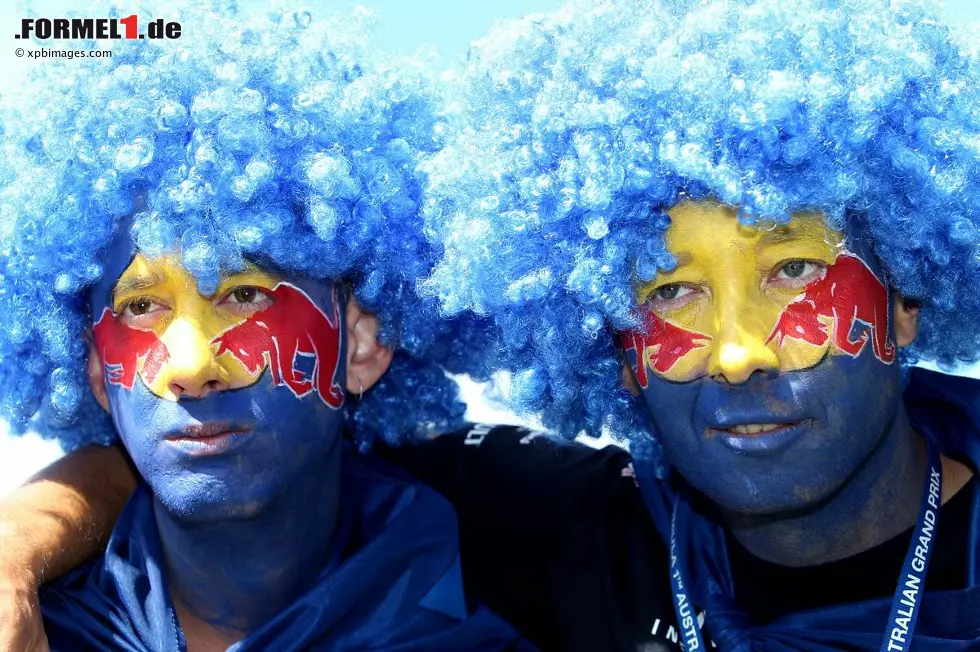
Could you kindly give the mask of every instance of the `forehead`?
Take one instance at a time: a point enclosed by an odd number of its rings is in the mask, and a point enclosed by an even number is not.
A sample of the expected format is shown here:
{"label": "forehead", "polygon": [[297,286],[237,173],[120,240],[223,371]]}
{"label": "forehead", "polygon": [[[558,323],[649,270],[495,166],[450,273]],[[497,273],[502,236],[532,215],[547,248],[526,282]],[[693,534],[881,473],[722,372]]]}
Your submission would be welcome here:
{"label": "forehead", "polygon": [[[103,273],[100,279],[89,291],[89,301],[93,317],[97,317],[105,306],[111,305],[117,286],[126,291],[134,291],[165,283],[179,283],[183,288],[197,290],[197,282],[193,275],[185,268],[176,241],[172,250],[158,256],[148,256],[141,253],[131,235],[129,220],[121,224],[103,256]],[[280,275],[255,265],[250,265],[247,269],[233,271],[234,276],[245,273],[267,277],[269,281],[286,279],[286,275]]]}
{"label": "forehead", "polygon": [[[137,252],[129,264],[115,281],[114,292],[134,290],[165,284],[174,284],[196,289],[197,281],[184,266],[179,252],[152,257]],[[251,263],[246,263],[242,269],[221,274],[223,279],[246,276],[252,279],[273,282],[284,279],[282,275],[271,272]]]}
{"label": "forehead", "polygon": [[[737,217],[737,209],[710,201],[679,203],[668,211],[671,221],[665,235],[667,249],[675,254],[694,255],[698,254],[711,256],[716,250],[709,246],[733,243],[758,249],[789,243],[806,242],[835,246],[843,240],[844,234],[829,225],[819,213],[809,212],[795,213],[787,224],[748,226],[740,223]],[[699,251],[687,251],[693,247]]]}

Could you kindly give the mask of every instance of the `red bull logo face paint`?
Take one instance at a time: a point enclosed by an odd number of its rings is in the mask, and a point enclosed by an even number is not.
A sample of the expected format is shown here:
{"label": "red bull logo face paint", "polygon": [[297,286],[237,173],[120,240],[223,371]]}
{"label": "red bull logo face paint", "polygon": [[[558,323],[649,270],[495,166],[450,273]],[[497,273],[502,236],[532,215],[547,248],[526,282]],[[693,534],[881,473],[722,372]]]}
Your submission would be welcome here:
{"label": "red bull logo face paint", "polygon": [[[850,216],[844,234],[828,226],[820,214],[797,213],[784,225],[756,228],[739,225],[734,209],[711,202],[688,202],[669,210],[670,224],[663,237],[677,265],[638,289],[646,318],[641,335],[626,333],[621,340],[641,389],[654,434],[669,464],[694,488],[725,509],[744,515],[779,515],[823,504],[860,471],[889,428],[906,421],[896,418],[902,389],[891,325],[890,296],[861,217]],[[688,334],[663,358],[665,334],[669,325]],[[841,502],[844,519],[861,506]]]}
{"label": "red bull logo face paint", "polygon": [[100,354],[106,371],[107,382],[131,390],[138,374],[142,374],[147,386],[153,383],[169,356],[167,348],[152,331],[145,331],[130,327],[120,321],[109,308],[105,308],[99,319],[93,326],[93,337],[96,347]]}
{"label": "red bull logo face paint", "polygon": [[895,361],[896,348],[889,338],[888,328],[889,320],[887,288],[875,275],[864,261],[851,253],[842,253],[827,269],[826,275],[807,286],[803,294],[793,300],[782,313],[767,341],[781,346],[786,338],[798,339],[816,346],[824,346],[830,338],[834,351],[856,357],[862,352],[870,340],[875,357],[881,362],[890,364]]}
{"label": "red bull logo face paint", "polygon": [[733,209],[713,202],[682,203],[670,211],[671,223],[664,238],[677,263],[675,270],[660,273],[654,281],[638,289],[646,310],[642,329],[622,334],[620,344],[629,353],[637,381],[646,388],[649,373],[672,382],[688,382],[704,376],[718,376],[734,383],[744,382],[756,370],[787,372],[811,368],[829,355],[859,356],[867,348],[884,365],[894,362],[897,350],[889,335],[890,319],[888,289],[861,257],[846,250],[843,237],[816,214],[798,214],[786,225],[761,230],[740,225]]}
{"label": "red bull logo face paint", "polygon": [[711,340],[710,336],[686,330],[662,319],[652,312],[648,312],[643,315],[644,324],[641,329],[630,331],[621,335],[621,345],[625,352],[633,352],[636,362],[634,368],[636,379],[642,388],[646,388],[648,384],[647,368],[649,368],[662,375],[667,375],[681,359],[694,350],[706,347]]}
{"label": "red bull logo face paint", "polygon": [[[335,378],[340,360],[341,342],[339,303],[334,295],[332,302],[332,315],[325,314],[306,293],[289,283],[279,283],[271,292],[274,303],[214,338],[217,356],[227,355],[237,360],[248,373],[257,377],[263,369],[269,368],[274,385],[287,387],[300,399],[314,391],[327,406],[338,408],[343,405],[344,391]],[[297,369],[298,360],[307,357],[312,364],[312,369],[308,374]]]}
{"label": "red bull logo face paint", "polygon": [[176,400],[185,397],[200,397],[211,391],[238,389],[256,384],[267,370],[273,386],[287,388],[299,400],[314,393],[323,404],[335,410],[344,404],[344,391],[339,376],[343,347],[343,330],[340,302],[333,287],[318,302],[299,286],[254,268],[227,277],[213,296],[200,295],[195,279],[188,274],[175,256],[149,259],[138,253],[113,287],[109,307],[104,309],[92,332],[104,365],[107,384],[132,390],[137,377],[158,398]]}

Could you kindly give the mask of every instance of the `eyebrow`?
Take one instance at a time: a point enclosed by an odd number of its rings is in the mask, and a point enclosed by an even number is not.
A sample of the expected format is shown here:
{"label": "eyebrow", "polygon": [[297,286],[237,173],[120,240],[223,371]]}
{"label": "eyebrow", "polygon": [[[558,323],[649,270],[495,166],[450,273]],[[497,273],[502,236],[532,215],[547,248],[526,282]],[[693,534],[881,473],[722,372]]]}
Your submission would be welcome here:
{"label": "eyebrow", "polygon": [[694,257],[692,253],[687,251],[683,251],[679,252],[671,252],[671,254],[675,260],[675,265],[674,269],[682,267],[689,264],[693,261]]}
{"label": "eyebrow", "polygon": [[165,275],[157,271],[146,274],[129,275],[119,279],[116,285],[113,289],[111,299],[113,305],[115,304],[117,295],[145,290],[165,283],[167,279]]}
{"label": "eyebrow", "polygon": [[227,286],[240,284],[242,280],[240,277],[257,277],[270,284],[276,284],[285,280],[283,276],[256,268],[247,269],[230,273],[222,273],[220,279],[218,293],[227,288]]}
{"label": "eyebrow", "polygon": [[797,229],[790,225],[782,225],[776,227],[761,234],[759,244],[769,244],[789,242],[800,238],[800,229]]}

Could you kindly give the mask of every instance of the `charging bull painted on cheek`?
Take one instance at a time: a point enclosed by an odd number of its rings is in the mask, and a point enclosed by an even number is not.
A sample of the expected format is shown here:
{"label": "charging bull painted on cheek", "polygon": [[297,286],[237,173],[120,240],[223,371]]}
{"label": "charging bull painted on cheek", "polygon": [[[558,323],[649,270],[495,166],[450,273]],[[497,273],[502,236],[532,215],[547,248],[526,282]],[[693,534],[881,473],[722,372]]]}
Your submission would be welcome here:
{"label": "charging bull painted on cheek", "polygon": [[153,331],[137,329],[124,324],[113,313],[111,309],[106,308],[93,328],[93,339],[104,364],[108,383],[121,386],[127,390],[132,391],[137,374],[141,374],[147,387],[152,384],[169,357],[168,349]]}
{"label": "charging bull painted on cheek", "polygon": [[[870,339],[875,357],[883,363],[890,364],[895,360],[896,347],[889,337],[889,312],[887,288],[875,275],[863,260],[851,253],[842,253],[827,269],[825,276],[807,286],[804,292],[790,303],[780,316],[767,341],[780,346],[787,338],[801,340],[816,346],[825,346],[830,338],[834,350],[854,357],[860,355]],[[866,327],[852,340],[855,323]]]}
{"label": "charging bull painted on cheek", "polygon": [[662,319],[653,312],[646,312],[643,318],[643,326],[639,329],[625,332],[620,335],[620,345],[625,353],[634,352],[636,361],[632,365],[637,381],[642,388],[648,387],[647,365],[661,374],[669,373],[679,360],[694,350],[706,347],[711,340],[709,336],[688,330]]}
{"label": "charging bull painted on cheek", "polygon": [[[257,375],[268,365],[274,385],[288,387],[299,399],[315,391],[325,405],[336,409],[343,405],[344,391],[335,378],[339,364],[341,348],[340,307],[335,292],[331,301],[332,317],[325,314],[307,294],[295,286],[282,281],[270,293],[274,301],[272,306],[258,312],[215,337],[212,343],[217,346],[216,355],[228,354],[239,362],[249,374]],[[309,375],[296,368],[301,355],[313,359],[313,371]]]}

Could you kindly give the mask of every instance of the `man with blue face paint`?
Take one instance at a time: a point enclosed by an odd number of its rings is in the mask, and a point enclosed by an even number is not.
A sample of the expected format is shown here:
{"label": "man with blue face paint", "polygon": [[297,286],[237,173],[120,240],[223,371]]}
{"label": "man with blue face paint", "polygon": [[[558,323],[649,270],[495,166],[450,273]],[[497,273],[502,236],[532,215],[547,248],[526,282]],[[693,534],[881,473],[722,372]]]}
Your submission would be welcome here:
{"label": "man with blue face paint", "polygon": [[[349,356],[346,299],[338,285],[249,265],[238,274],[222,275],[217,292],[203,296],[178,254],[150,258],[135,250],[128,230],[123,227],[105,257],[105,275],[90,291],[94,327],[88,362],[93,394],[112,417],[120,438],[144,482],[127,505],[102,560],[43,590],[40,600],[52,649],[104,649],[124,641],[133,648],[242,649],[356,649],[413,646],[419,649],[458,649],[457,645],[504,649],[517,635],[484,610],[468,616],[462,603],[452,548],[439,539],[455,537],[451,507],[426,489],[344,450],[341,428]],[[398,599],[372,585],[401,584]],[[118,626],[117,617],[146,618],[146,624]],[[376,612],[387,603],[397,611],[379,620]],[[122,578],[122,574],[141,576],[144,587]],[[135,598],[143,606],[135,613],[126,603]],[[394,510],[388,501],[407,502]],[[364,361],[350,365],[366,372]]]}
{"label": "man with blue face paint", "polygon": [[494,323],[480,351],[514,373],[510,391],[517,409],[542,411],[544,424],[568,436],[607,432],[627,438],[632,449],[595,451],[522,430],[481,426],[392,454],[456,504],[469,589],[548,650],[970,650],[980,644],[976,467],[980,461],[977,382],[910,368],[918,356],[946,363],[977,359],[980,274],[978,68],[972,44],[922,3],[713,0],[666,4],[632,1],[572,4],[553,13],[502,24],[474,47],[450,91],[462,113],[460,128],[426,167],[430,182],[425,226],[442,257],[423,287],[449,314],[474,311]]}
{"label": "man with blue face paint", "polygon": [[[454,385],[433,362],[442,347],[467,336],[428,314],[411,289],[432,256],[419,231],[420,157],[437,149],[435,102],[421,70],[370,57],[359,22],[279,9],[261,18],[220,2],[165,9],[186,27],[181,42],[119,44],[110,58],[39,68],[3,111],[0,203],[0,413],[11,425],[58,437],[67,447],[120,440],[140,478],[100,556],[43,588],[39,601],[51,650],[488,650],[525,649],[512,627],[463,596],[456,517],[450,504],[427,486],[354,448],[374,437],[410,438],[458,421],[462,411]],[[388,330],[415,358],[378,343],[379,323],[357,300],[380,309]],[[102,492],[122,497],[132,485],[120,476]],[[119,456],[107,449],[87,453],[88,462]],[[347,391],[370,396],[349,402]]]}

